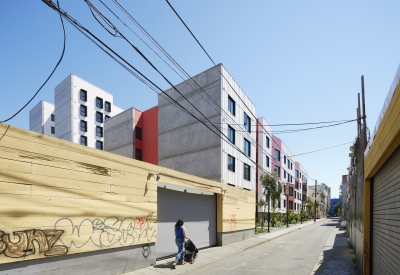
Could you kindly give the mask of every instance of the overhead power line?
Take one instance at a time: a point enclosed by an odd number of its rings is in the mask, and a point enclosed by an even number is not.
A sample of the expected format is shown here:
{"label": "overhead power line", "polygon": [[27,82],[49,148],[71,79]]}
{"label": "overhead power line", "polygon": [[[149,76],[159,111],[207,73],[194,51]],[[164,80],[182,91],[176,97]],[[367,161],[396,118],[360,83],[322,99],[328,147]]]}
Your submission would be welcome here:
{"label": "overhead power line", "polygon": [[307,152],[293,155],[290,157],[292,157],[308,154],[314,153],[327,150],[334,148],[335,148],[349,144],[352,144],[353,142],[354,141],[350,142],[349,142],[337,145],[334,146],[321,149]]}
{"label": "overhead power line", "polygon": [[[64,56],[66,45],[66,33],[63,20],[61,15],[60,14],[60,18],[63,30],[64,36],[63,47],[61,55],[57,63],[52,71],[48,77],[44,82],[39,88],[29,101],[19,110],[13,115],[7,119],[0,121],[1,124],[10,120],[16,116],[25,108],[26,108],[37,95],[44,86],[52,76],[57,68],[61,62]],[[57,5],[59,8],[59,1],[57,0]]]}

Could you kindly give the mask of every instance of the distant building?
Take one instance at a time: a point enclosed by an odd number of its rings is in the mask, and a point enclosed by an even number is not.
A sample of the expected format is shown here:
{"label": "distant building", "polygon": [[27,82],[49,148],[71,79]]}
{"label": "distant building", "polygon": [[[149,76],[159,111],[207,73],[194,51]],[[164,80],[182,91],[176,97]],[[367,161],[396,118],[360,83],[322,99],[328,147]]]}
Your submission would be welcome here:
{"label": "distant building", "polygon": [[331,217],[335,215],[336,214],[334,210],[335,205],[336,205],[339,203],[340,199],[338,198],[332,198],[331,201],[330,207],[328,213]]}
{"label": "distant building", "polygon": [[55,88],[54,95],[54,105],[43,101],[36,105],[30,112],[30,130],[49,135],[86,146],[103,150],[104,146],[104,122],[113,116],[121,112],[123,110],[113,104],[113,95],[112,95],[75,75],[71,74]]}

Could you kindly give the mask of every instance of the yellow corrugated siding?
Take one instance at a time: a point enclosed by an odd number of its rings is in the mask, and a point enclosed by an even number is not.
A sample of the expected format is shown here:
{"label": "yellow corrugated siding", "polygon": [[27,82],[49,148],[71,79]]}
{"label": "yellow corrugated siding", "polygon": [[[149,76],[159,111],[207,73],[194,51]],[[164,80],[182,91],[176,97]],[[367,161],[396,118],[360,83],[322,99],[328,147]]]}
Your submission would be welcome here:
{"label": "yellow corrugated siding", "polygon": [[[217,193],[218,197],[217,216],[217,232],[226,232],[254,228],[254,213],[255,193],[165,168],[76,144],[3,124],[0,125],[0,264],[46,257],[56,255],[71,254],[155,242],[157,237],[157,183],[154,178],[148,176],[149,170],[161,174],[162,182]],[[50,243],[55,237],[59,239],[54,243]],[[54,229],[59,230],[60,236],[55,233]]]}

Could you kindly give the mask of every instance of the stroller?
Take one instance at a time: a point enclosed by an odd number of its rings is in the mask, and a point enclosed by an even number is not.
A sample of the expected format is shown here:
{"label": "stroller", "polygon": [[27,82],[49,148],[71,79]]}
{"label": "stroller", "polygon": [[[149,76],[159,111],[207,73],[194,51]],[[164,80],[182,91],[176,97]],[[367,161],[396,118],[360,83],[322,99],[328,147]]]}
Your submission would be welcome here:
{"label": "stroller", "polygon": [[198,250],[194,244],[189,238],[185,243],[185,247],[184,260],[185,262],[189,262],[190,264],[194,263],[195,259],[197,258]]}

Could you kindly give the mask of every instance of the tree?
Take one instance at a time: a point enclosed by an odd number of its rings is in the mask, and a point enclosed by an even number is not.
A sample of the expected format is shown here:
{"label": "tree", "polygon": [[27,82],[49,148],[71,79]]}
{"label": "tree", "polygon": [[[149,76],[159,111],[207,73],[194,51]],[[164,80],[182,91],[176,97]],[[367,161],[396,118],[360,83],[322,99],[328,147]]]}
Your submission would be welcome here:
{"label": "tree", "polygon": [[334,205],[334,213],[337,213],[340,217],[342,206],[342,202],[340,202]]}
{"label": "tree", "polygon": [[[261,186],[263,187],[263,193],[262,197],[257,204],[257,207],[262,208],[264,209],[264,213],[266,212],[266,208],[270,202],[272,203],[272,207],[275,208],[275,206],[280,199],[280,198],[282,191],[282,186],[279,182],[278,178],[275,174],[273,175],[264,173],[260,177]],[[261,224],[262,230],[264,226],[264,218],[262,218]]]}

